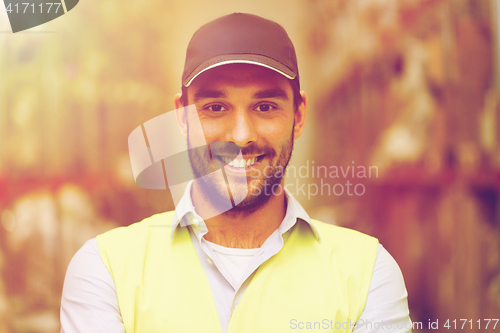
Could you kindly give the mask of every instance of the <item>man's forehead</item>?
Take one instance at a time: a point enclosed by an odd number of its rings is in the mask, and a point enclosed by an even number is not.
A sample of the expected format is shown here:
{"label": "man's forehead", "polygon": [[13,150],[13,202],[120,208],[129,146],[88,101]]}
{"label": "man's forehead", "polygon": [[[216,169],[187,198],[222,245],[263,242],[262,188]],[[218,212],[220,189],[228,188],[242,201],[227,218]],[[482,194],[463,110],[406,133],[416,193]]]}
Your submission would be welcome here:
{"label": "man's forehead", "polygon": [[[286,101],[290,99],[289,95],[286,90],[285,90],[280,87],[276,87],[266,88],[264,87],[260,89],[252,89],[252,91],[248,90],[249,97],[253,99],[280,99]],[[193,89],[192,97],[195,103],[203,99],[210,98],[227,98],[231,95],[230,89],[224,88],[219,89],[216,87],[212,88],[208,88],[200,87],[200,89]]]}

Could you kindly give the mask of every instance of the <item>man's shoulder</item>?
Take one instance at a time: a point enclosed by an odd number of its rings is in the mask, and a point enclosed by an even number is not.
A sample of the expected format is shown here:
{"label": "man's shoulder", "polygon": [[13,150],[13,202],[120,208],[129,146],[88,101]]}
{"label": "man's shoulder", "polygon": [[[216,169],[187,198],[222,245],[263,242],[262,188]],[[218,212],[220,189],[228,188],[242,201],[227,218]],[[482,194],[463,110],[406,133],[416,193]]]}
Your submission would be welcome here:
{"label": "man's shoulder", "polygon": [[171,231],[173,218],[176,211],[169,211],[167,212],[159,213],[146,218],[139,222],[133,223],[127,226],[118,227],[101,234],[96,237],[98,245],[105,243],[110,244],[114,244],[114,246],[118,246],[121,244],[128,247],[139,242],[136,241],[142,238],[154,237],[155,235],[163,237],[165,235],[169,235]]}
{"label": "man's shoulder", "polygon": [[327,223],[315,219],[311,219],[313,226],[317,229],[321,236],[321,238],[325,237],[344,238],[352,238],[362,240],[376,240],[376,238],[374,237],[359,231],[345,227],[340,226]]}
{"label": "man's shoulder", "polygon": [[362,232],[347,228],[319,221],[320,220],[311,219],[311,223],[316,229],[319,235],[322,245],[330,246],[334,249],[349,252],[355,249],[359,250],[364,249],[370,252],[376,252],[378,244],[378,239]]}
{"label": "man's shoulder", "polygon": [[140,230],[147,230],[147,227],[170,227],[172,226],[171,222],[173,219],[175,211],[168,211],[161,213],[155,214],[146,218],[138,222],[133,223],[127,226],[123,226],[112,229],[100,235],[99,236],[117,233],[130,233],[136,232]]}

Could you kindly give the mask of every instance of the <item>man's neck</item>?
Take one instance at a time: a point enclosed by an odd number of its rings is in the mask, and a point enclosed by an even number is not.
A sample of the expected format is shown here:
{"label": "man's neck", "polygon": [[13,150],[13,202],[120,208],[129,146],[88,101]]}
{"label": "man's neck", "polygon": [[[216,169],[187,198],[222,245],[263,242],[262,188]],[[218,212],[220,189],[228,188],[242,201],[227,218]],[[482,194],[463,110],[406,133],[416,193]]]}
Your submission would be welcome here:
{"label": "man's neck", "polygon": [[[234,248],[259,248],[271,234],[279,227],[285,216],[287,206],[285,195],[283,191],[279,195],[273,196],[263,205],[258,209],[248,214],[233,214],[233,212],[224,213],[208,219],[205,219],[205,223],[208,229],[208,233],[204,236],[206,240],[224,246]],[[203,198],[199,191],[193,188],[192,197],[193,203],[197,211],[203,210],[206,202]]]}

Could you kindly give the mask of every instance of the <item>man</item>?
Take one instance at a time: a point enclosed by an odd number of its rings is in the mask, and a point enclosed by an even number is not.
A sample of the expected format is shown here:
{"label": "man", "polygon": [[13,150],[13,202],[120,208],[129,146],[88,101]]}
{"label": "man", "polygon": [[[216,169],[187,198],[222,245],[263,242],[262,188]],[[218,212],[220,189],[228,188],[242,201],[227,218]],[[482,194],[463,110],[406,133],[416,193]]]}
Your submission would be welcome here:
{"label": "man", "polygon": [[[361,233],[311,220],[299,203],[283,189],[283,176],[292,152],[294,140],[300,137],[305,127],[307,114],[305,93],[300,91],[297,63],[293,45],[282,26],[254,15],[235,13],[206,24],[195,33],[188,47],[181,94],[174,97],[177,124],[189,147],[189,157],[195,180],[189,183],[174,212],[159,214],[128,227],[115,229],[87,242],[73,258],[66,275],[61,308],[62,332],[286,332],[304,329],[315,329],[323,331],[368,332],[387,330],[398,332],[411,331],[405,286],[399,267],[377,240]],[[154,228],[161,225],[171,228]]]}

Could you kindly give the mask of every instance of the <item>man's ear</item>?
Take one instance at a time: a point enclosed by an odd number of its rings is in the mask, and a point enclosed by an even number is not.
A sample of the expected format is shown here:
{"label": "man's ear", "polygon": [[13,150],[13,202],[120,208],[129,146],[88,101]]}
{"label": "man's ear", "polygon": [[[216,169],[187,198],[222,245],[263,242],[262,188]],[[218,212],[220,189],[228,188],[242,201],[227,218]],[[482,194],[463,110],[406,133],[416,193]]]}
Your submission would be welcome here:
{"label": "man's ear", "polygon": [[175,115],[176,117],[177,125],[180,131],[182,136],[187,140],[188,125],[187,124],[188,120],[187,117],[187,113],[184,109],[184,105],[182,103],[182,95],[179,93],[175,95],[174,100]]}
{"label": "man's ear", "polygon": [[305,127],[307,115],[307,104],[306,93],[302,90],[300,93],[302,97],[302,102],[298,107],[295,113],[294,138],[295,139],[299,138],[303,131]]}

